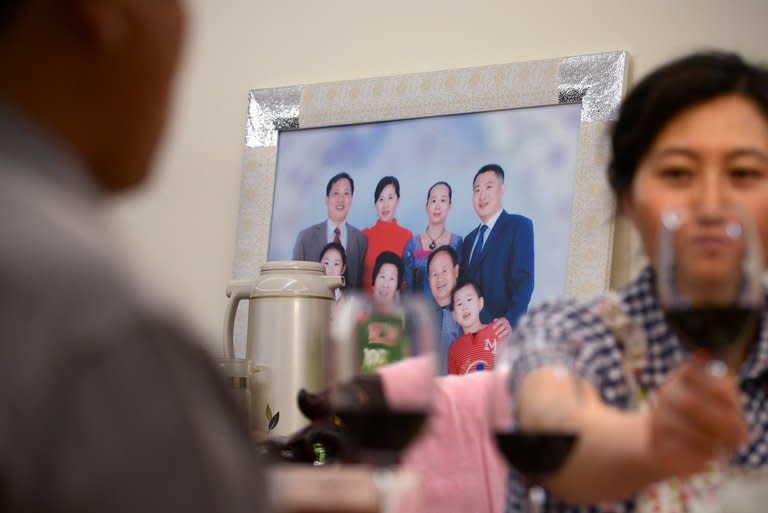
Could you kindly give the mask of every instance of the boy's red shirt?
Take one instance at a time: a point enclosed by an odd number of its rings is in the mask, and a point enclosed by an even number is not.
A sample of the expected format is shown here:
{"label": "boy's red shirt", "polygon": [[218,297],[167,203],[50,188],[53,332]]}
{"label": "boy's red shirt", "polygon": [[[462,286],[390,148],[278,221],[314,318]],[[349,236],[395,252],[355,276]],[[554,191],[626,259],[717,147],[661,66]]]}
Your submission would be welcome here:
{"label": "boy's red shirt", "polygon": [[448,352],[448,370],[450,374],[466,374],[482,370],[490,370],[494,368],[497,342],[493,327],[490,323],[482,328],[474,334],[466,333],[454,341],[451,345]]}

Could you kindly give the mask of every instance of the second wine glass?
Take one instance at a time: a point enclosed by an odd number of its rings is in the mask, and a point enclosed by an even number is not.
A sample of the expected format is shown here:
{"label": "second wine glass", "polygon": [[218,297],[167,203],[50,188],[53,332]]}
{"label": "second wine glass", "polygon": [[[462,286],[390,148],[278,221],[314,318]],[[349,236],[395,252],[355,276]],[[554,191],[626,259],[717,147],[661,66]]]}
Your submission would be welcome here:
{"label": "second wine glass", "polygon": [[[327,352],[326,374],[332,411],[341,421],[345,434],[353,445],[361,461],[379,466],[396,465],[402,452],[419,433],[430,411],[435,370],[435,352],[436,328],[433,310],[423,297],[407,297],[395,305],[383,306],[362,295],[349,295],[336,309],[331,330],[332,337]],[[406,365],[408,378],[412,383],[406,394],[392,393],[381,374],[388,365]]]}
{"label": "second wine glass", "polygon": [[503,350],[498,357],[490,397],[490,420],[492,432],[499,450],[507,460],[523,477],[528,487],[527,508],[528,513],[539,513],[545,498],[542,482],[562,468],[575,446],[579,436],[578,414],[583,401],[582,381],[575,370],[578,344],[560,333],[553,333],[542,326]]}
{"label": "second wine glass", "polygon": [[752,219],[745,211],[734,206],[726,206],[716,209],[676,209],[663,212],[658,251],[657,280],[660,303],[670,324],[687,345],[705,350],[715,359],[725,361],[732,349],[741,346],[754,336],[763,302],[762,275],[762,256]]}

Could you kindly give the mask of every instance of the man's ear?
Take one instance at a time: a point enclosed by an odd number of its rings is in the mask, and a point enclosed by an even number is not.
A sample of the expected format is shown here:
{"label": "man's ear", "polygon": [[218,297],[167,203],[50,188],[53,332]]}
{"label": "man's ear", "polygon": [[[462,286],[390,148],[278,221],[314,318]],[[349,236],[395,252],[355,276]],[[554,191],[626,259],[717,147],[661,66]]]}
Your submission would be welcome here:
{"label": "man's ear", "polygon": [[457,264],[453,267],[454,277],[457,281],[459,274],[459,265]]}
{"label": "man's ear", "polygon": [[79,30],[86,41],[103,50],[108,50],[123,43],[128,33],[130,16],[131,0],[69,0],[65,2],[69,7],[70,15],[73,16]]}
{"label": "man's ear", "polygon": [[480,297],[478,303],[478,311],[482,311],[484,307],[484,298],[482,297]]}

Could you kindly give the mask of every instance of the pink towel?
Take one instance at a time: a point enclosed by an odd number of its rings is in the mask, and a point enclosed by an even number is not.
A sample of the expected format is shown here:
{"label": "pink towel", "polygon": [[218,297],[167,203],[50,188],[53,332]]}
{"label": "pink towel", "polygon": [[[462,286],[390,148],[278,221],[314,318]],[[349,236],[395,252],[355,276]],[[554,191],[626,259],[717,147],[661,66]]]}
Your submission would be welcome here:
{"label": "pink towel", "polygon": [[[463,376],[444,376],[434,380],[434,398],[431,415],[418,439],[413,442],[403,456],[403,468],[415,471],[421,482],[421,502],[424,513],[502,513],[505,498],[508,470],[505,461],[496,448],[489,425],[488,403],[492,372],[485,371]],[[379,369],[388,403],[393,406],[406,405],[414,387],[429,386],[423,382],[422,373],[415,372],[418,365],[425,365],[419,358],[413,358]]]}

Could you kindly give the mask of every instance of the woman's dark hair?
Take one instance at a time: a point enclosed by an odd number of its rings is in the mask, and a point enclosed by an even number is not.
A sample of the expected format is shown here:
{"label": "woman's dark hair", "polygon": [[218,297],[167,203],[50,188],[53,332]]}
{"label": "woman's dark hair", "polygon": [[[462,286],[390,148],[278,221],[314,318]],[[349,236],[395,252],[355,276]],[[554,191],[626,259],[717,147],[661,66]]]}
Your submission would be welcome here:
{"label": "woman's dark hair", "polygon": [[446,186],[448,190],[449,202],[450,204],[452,200],[452,189],[450,185],[446,182],[444,181],[439,181],[435,183],[428,189],[427,198],[427,205],[429,201],[429,198],[433,189],[437,186],[442,185]]}
{"label": "woman's dark hair", "polygon": [[397,268],[398,275],[397,282],[397,289],[399,290],[402,286],[404,275],[404,265],[400,256],[393,252],[389,251],[384,251],[378,255],[375,261],[373,272],[371,277],[372,281],[372,285],[375,284],[375,280],[382,266],[387,263],[392,264]]}
{"label": "woman's dark hair", "polygon": [[689,55],[673,61],[657,69],[638,83],[624,101],[612,134],[612,156],[608,168],[608,180],[615,195],[619,198],[630,190],[638,167],[660,132],[672,118],[685,110],[721,96],[734,94],[752,100],[768,119],[768,69],[748,63],[737,54],[721,52],[708,52]]}
{"label": "woman's dark hair", "polygon": [[385,187],[391,184],[395,188],[396,195],[399,199],[400,195],[400,188],[398,179],[393,176],[386,176],[380,179],[375,189],[374,198],[374,202],[375,204],[379,196]]}
{"label": "woman's dark hair", "polygon": [[318,261],[322,262],[322,260],[326,252],[332,249],[336,250],[341,254],[342,263],[345,267],[343,275],[345,279],[345,284],[348,283],[348,275],[347,277],[348,270],[346,267],[346,253],[344,247],[340,243],[334,242],[330,242],[323,247],[321,251],[320,256]]}

